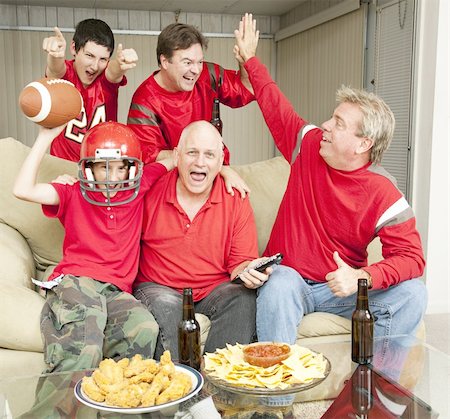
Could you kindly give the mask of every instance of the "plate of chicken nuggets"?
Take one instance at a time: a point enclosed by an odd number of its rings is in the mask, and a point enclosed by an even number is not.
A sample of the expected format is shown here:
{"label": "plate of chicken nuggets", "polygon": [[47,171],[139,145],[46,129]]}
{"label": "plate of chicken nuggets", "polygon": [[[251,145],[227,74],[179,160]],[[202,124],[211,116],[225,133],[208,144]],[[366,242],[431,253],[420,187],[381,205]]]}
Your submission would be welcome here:
{"label": "plate of chicken nuggets", "polygon": [[178,404],[191,398],[201,390],[204,382],[202,375],[194,369],[188,366],[173,363],[169,351],[164,351],[159,363],[153,359],[145,359],[140,355],[136,355],[132,358],[123,358],[116,362],[112,359],[104,359],[94,371],[77,382],[74,388],[75,397],[82,403],[92,408],[100,410],[125,414],[140,414],[172,408]]}

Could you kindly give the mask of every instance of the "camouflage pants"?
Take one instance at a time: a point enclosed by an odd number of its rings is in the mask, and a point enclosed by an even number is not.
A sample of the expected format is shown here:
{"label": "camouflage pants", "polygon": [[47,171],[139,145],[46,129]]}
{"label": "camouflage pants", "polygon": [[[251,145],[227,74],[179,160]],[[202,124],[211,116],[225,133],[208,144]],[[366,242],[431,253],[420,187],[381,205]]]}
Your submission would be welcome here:
{"label": "camouflage pants", "polygon": [[100,282],[88,277],[77,277],[70,275],[65,275],[61,283],[47,292],[46,302],[41,314],[41,331],[44,341],[44,353],[47,366],[46,372],[71,371],[95,368],[103,358],[116,358],[131,357],[136,354],[141,354],[145,357],[153,357],[159,329],[155,319],[145,306],[144,306],[130,294],[122,291],[112,284]]}

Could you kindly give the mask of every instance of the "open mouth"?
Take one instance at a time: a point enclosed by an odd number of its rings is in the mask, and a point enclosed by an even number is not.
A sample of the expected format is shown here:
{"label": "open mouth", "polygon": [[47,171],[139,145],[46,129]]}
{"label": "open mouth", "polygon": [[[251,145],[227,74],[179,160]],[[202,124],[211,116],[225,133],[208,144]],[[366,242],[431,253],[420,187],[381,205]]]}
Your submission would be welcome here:
{"label": "open mouth", "polygon": [[197,79],[197,77],[195,76],[185,76],[187,75],[183,76],[183,78],[187,83],[191,84],[195,84],[195,83]]}
{"label": "open mouth", "polygon": [[204,181],[206,177],[206,173],[204,172],[192,171],[194,172],[190,172],[190,176],[193,181],[196,182],[200,183],[200,182]]}
{"label": "open mouth", "polygon": [[87,71],[85,72],[88,79],[88,80],[92,80],[96,78],[97,72],[93,72]]}

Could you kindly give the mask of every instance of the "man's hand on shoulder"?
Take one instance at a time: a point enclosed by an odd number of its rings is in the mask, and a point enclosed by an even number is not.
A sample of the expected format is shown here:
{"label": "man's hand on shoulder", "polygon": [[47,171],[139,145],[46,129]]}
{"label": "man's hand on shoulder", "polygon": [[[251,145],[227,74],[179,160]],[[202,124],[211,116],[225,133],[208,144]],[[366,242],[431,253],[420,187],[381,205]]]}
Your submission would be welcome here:
{"label": "man's hand on shoulder", "polygon": [[55,179],[50,182],[52,183],[56,183],[64,185],[71,185],[71,186],[78,182],[78,178],[75,177],[69,174],[62,174],[64,175],[60,175]]}
{"label": "man's hand on shoulder", "polygon": [[224,180],[226,189],[230,195],[234,196],[234,188],[240,193],[242,200],[251,192],[250,189],[246,183],[237,173],[237,172],[232,169],[228,166],[222,166],[220,173]]}
{"label": "man's hand on shoulder", "polygon": [[166,158],[155,161],[165,166],[168,172],[175,168],[175,162],[173,157],[166,157]]}

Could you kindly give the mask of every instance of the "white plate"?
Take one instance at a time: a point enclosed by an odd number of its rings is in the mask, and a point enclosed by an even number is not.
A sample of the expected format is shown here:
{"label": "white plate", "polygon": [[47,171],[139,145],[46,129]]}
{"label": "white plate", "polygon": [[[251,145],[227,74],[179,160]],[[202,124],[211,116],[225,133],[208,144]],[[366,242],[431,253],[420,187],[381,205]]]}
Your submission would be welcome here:
{"label": "white plate", "polygon": [[158,405],[147,407],[126,408],[110,406],[100,402],[97,402],[89,398],[84,392],[81,387],[81,379],[77,382],[74,388],[74,392],[77,399],[82,403],[92,408],[104,411],[113,412],[124,414],[140,414],[158,411],[167,409],[177,405],[178,404],[191,398],[199,392],[203,386],[204,380],[201,374],[194,369],[188,366],[177,364],[175,364],[176,370],[186,373],[191,377],[192,383],[192,390],[185,396],[179,399],[166,403]]}

